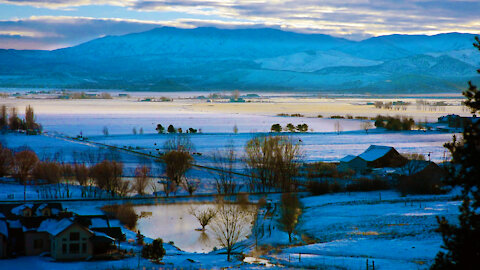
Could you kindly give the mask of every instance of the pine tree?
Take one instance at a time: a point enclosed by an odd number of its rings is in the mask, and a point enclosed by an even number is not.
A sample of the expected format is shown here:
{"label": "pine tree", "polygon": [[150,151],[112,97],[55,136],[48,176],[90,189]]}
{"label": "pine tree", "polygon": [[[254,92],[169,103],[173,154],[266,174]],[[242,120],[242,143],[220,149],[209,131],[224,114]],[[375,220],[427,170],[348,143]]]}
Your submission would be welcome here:
{"label": "pine tree", "polygon": [[[440,251],[437,255],[432,269],[478,269],[477,263],[480,257],[480,156],[480,123],[475,116],[480,110],[480,93],[475,85],[469,82],[469,89],[462,94],[466,97],[465,104],[471,111],[474,116],[471,122],[467,122],[464,126],[463,138],[459,141],[454,137],[452,142],[445,144],[445,147],[452,153],[452,165],[449,170],[449,175],[446,181],[448,185],[454,186],[458,186],[462,188],[461,198],[463,201],[460,208],[459,223],[458,225],[448,223],[445,217],[437,218],[439,223],[439,228],[436,230],[442,234],[444,251]],[[480,39],[476,37],[475,47],[480,50]],[[480,69],[476,71],[480,74]]]}

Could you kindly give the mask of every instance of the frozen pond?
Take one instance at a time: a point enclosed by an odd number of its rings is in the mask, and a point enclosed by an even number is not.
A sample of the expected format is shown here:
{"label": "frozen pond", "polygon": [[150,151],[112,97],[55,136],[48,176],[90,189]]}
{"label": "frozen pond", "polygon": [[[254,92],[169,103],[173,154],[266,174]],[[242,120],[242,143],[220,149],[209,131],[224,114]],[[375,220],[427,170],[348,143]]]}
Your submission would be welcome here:
{"label": "frozen pond", "polygon": [[[140,215],[143,212],[152,212],[151,216],[140,218],[137,223],[137,229],[144,235],[153,239],[158,238],[162,238],[164,242],[174,241],[174,245],[185,251],[206,253],[212,251],[214,247],[221,248],[216,238],[215,233],[212,228],[213,222],[207,226],[204,232],[196,230],[201,227],[197,219],[189,212],[192,207],[197,210],[204,210],[208,208],[215,208],[217,204],[209,203],[195,204],[186,203],[182,204],[160,204],[154,205],[134,206],[136,213]],[[251,232],[251,224],[249,223],[245,226],[245,230]]]}

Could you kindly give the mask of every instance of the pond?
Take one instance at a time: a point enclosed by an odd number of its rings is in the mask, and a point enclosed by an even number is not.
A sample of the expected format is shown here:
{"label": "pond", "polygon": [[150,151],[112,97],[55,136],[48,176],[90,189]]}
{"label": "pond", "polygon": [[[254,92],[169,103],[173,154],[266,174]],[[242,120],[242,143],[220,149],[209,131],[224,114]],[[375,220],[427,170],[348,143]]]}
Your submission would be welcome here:
{"label": "pond", "polygon": [[[177,203],[175,204],[162,204],[135,206],[134,208],[136,213],[141,216],[137,222],[137,229],[145,236],[153,239],[158,238],[162,238],[164,242],[168,242],[173,241],[175,246],[185,251],[205,253],[212,251],[214,247],[221,248],[213,228],[215,223],[213,221],[207,226],[205,231],[200,231],[201,226],[197,219],[190,213],[192,208],[197,211],[205,210],[209,208],[216,209],[217,205],[213,203]],[[245,222],[244,231],[244,235],[241,240],[245,239],[251,230],[252,217]],[[257,208],[251,205],[248,210],[253,213]]]}

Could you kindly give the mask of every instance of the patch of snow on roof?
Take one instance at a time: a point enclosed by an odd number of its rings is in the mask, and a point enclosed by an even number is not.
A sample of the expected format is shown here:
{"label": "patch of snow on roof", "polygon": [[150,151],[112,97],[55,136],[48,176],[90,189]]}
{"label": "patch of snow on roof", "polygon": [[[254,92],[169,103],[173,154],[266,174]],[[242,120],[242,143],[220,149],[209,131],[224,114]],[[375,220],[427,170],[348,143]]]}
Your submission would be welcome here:
{"label": "patch of snow on roof", "polygon": [[353,155],[348,155],[346,156],[341,159],[340,158],[340,162],[349,162],[355,158],[357,157]]}
{"label": "patch of snow on roof", "polygon": [[4,220],[0,220],[0,234],[6,236],[4,237],[8,238],[8,229],[7,224]]}
{"label": "patch of snow on roof", "polygon": [[115,239],[111,237],[104,233],[96,231],[93,231],[94,235],[98,237],[104,237],[112,241],[115,241]]}
{"label": "patch of snow on roof", "polygon": [[372,145],[370,147],[361,154],[358,156],[366,161],[373,161],[378,159],[382,157],[387,154],[387,153],[393,149],[393,147],[386,146]]}
{"label": "patch of snow on roof", "polygon": [[40,225],[37,230],[39,232],[46,232],[54,236],[58,235],[60,233],[66,229],[74,223],[69,219],[65,218],[61,220],[50,219],[44,220]]}
{"label": "patch of snow on roof", "polygon": [[105,228],[109,227],[107,221],[105,219],[101,218],[92,218],[91,220],[91,224],[90,228]]}
{"label": "patch of snow on roof", "polygon": [[33,204],[24,204],[19,206],[18,206],[12,209],[11,212],[12,214],[17,215],[22,215],[22,211],[27,208],[33,209],[31,208],[33,208]]}

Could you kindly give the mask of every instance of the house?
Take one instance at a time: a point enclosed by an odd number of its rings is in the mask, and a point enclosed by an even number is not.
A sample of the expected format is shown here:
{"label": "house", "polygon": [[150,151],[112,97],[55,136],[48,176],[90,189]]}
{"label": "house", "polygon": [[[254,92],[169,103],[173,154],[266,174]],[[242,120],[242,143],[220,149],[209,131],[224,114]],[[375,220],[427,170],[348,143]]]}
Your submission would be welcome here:
{"label": "house", "polygon": [[392,147],[387,146],[371,145],[363,153],[358,156],[359,157],[367,162],[367,166],[370,168],[398,167],[400,167],[406,164],[408,160],[399,153]]}
{"label": "house", "polygon": [[337,168],[338,168],[339,171],[344,172],[350,170],[352,170],[358,172],[362,172],[366,170],[367,166],[367,162],[361,158],[357,156],[352,155],[348,155],[341,159],[340,158],[340,162]]}
{"label": "house", "polygon": [[421,180],[424,179],[437,179],[440,181],[445,175],[445,170],[433,162],[421,160],[409,160],[405,165],[401,167],[396,170],[396,174],[402,176],[406,176]]}
{"label": "house", "polygon": [[458,115],[454,114],[450,114],[448,115],[439,117],[438,119],[438,123],[443,124],[447,124],[449,128],[463,128],[467,125],[472,124],[470,123],[474,123],[479,120],[476,116],[470,117],[462,117]]}
{"label": "house", "polygon": [[64,218],[60,220],[52,219],[47,219],[42,222],[36,231],[48,233],[50,240],[50,256],[56,260],[74,260],[85,259],[93,255],[93,247],[91,238],[95,235],[93,232],[87,228],[75,222],[68,218]]}

